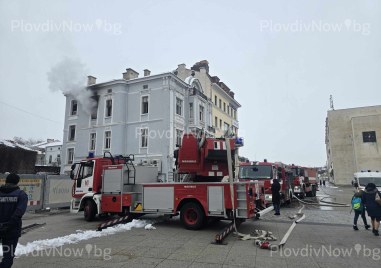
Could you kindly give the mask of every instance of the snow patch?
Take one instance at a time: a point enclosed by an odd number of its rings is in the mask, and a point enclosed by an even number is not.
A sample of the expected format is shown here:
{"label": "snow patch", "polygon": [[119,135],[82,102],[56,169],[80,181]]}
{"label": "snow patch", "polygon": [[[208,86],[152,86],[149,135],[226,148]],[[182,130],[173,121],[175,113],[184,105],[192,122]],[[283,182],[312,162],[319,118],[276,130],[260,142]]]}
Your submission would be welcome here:
{"label": "snow patch", "polygon": [[145,226],[145,230],[155,230],[156,229],[152,224],[148,224]]}
{"label": "snow patch", "polygon": [[[18,256],[29,254],[35,251],[45,250],[46,249],[59,247],[68,244],[74,244],[86,240],[93,238],[106,236],[115,234],[121,232],[125,231],[129,231],[133,228],[144,228],[147,230],[157,229],[151,224],[144,220],[134,220],[126,224],[120,224],[113,227],[110,227],[101,231],[90,230],[84,231],[80,230],[76,230],[76,233],[64,236],[51,239],[39,240],[29,242],[25,245],[19,244],[16,249],[15,255]],[[0,247],[0,256],[4,255]]]}

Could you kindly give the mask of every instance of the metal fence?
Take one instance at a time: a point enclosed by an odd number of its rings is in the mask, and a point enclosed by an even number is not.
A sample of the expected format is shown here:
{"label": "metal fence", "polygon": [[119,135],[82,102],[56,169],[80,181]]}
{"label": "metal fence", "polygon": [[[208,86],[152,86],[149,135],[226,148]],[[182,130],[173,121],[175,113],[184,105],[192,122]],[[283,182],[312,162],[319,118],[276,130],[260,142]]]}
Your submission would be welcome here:
{"label": "metal fence", "polygon": [[[19,174],[20,178],[19,186],[28,196],[28,206],[27,210],[39,210],[49,208],[59,208],[71,206],[70,205],[72,189],[72,182],[69,176],[54,175],[24,174]],[[5,174],[0,174],[0,185],[4,184],[6,176]]]}

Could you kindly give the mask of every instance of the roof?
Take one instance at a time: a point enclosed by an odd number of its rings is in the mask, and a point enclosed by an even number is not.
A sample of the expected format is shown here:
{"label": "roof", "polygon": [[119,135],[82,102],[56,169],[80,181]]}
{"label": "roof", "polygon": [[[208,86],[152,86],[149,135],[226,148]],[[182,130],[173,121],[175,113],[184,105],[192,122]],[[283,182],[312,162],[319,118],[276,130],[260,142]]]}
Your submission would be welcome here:
{"label": "roof", "polygon": [[29,151],[37,152],[37,151],[32,149],[28,147],[17,143],[12,141],[2,140],[0,140],[0,145],[2,144],[7,147],[16,148],[18,148]]}
{"label": "roof", "polygon": [[59,141],[55,141],[57,142],[52,142],[45,145],[44,144],[45,148],[47,147],[60,146],[64,145],[63,144],[63,142]]}

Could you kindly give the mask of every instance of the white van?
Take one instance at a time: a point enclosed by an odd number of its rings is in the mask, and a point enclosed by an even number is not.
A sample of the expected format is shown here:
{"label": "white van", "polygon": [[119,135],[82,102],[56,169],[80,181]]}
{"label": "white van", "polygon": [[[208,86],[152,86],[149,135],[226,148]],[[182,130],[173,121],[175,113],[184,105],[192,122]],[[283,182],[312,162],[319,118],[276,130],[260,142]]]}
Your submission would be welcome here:
{"label": "white van", "polygon": [[360,190],[364,190],[367,184],[370,183],[374,183],[379,191],[381,191],[381,172],[375,171],[377,172],[367,171],[360,171],[362,172],[358,172],[354,173],[354,179],[353,183],[357,183]]}

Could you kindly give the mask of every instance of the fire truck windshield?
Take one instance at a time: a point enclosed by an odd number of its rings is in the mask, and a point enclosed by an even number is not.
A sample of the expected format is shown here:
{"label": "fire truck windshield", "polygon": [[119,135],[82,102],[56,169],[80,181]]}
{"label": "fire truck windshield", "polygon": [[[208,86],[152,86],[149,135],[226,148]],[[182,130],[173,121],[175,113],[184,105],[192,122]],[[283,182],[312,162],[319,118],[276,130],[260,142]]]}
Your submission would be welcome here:
{"label": "fire truck windshield", "polygon": [[271,179],[272,177],[272,167],[270,166],[264,166],[256,165],[254,166],[242,166],[240,167],[239,176],[240,179],[254,179],[258,180],[263,179]]}

